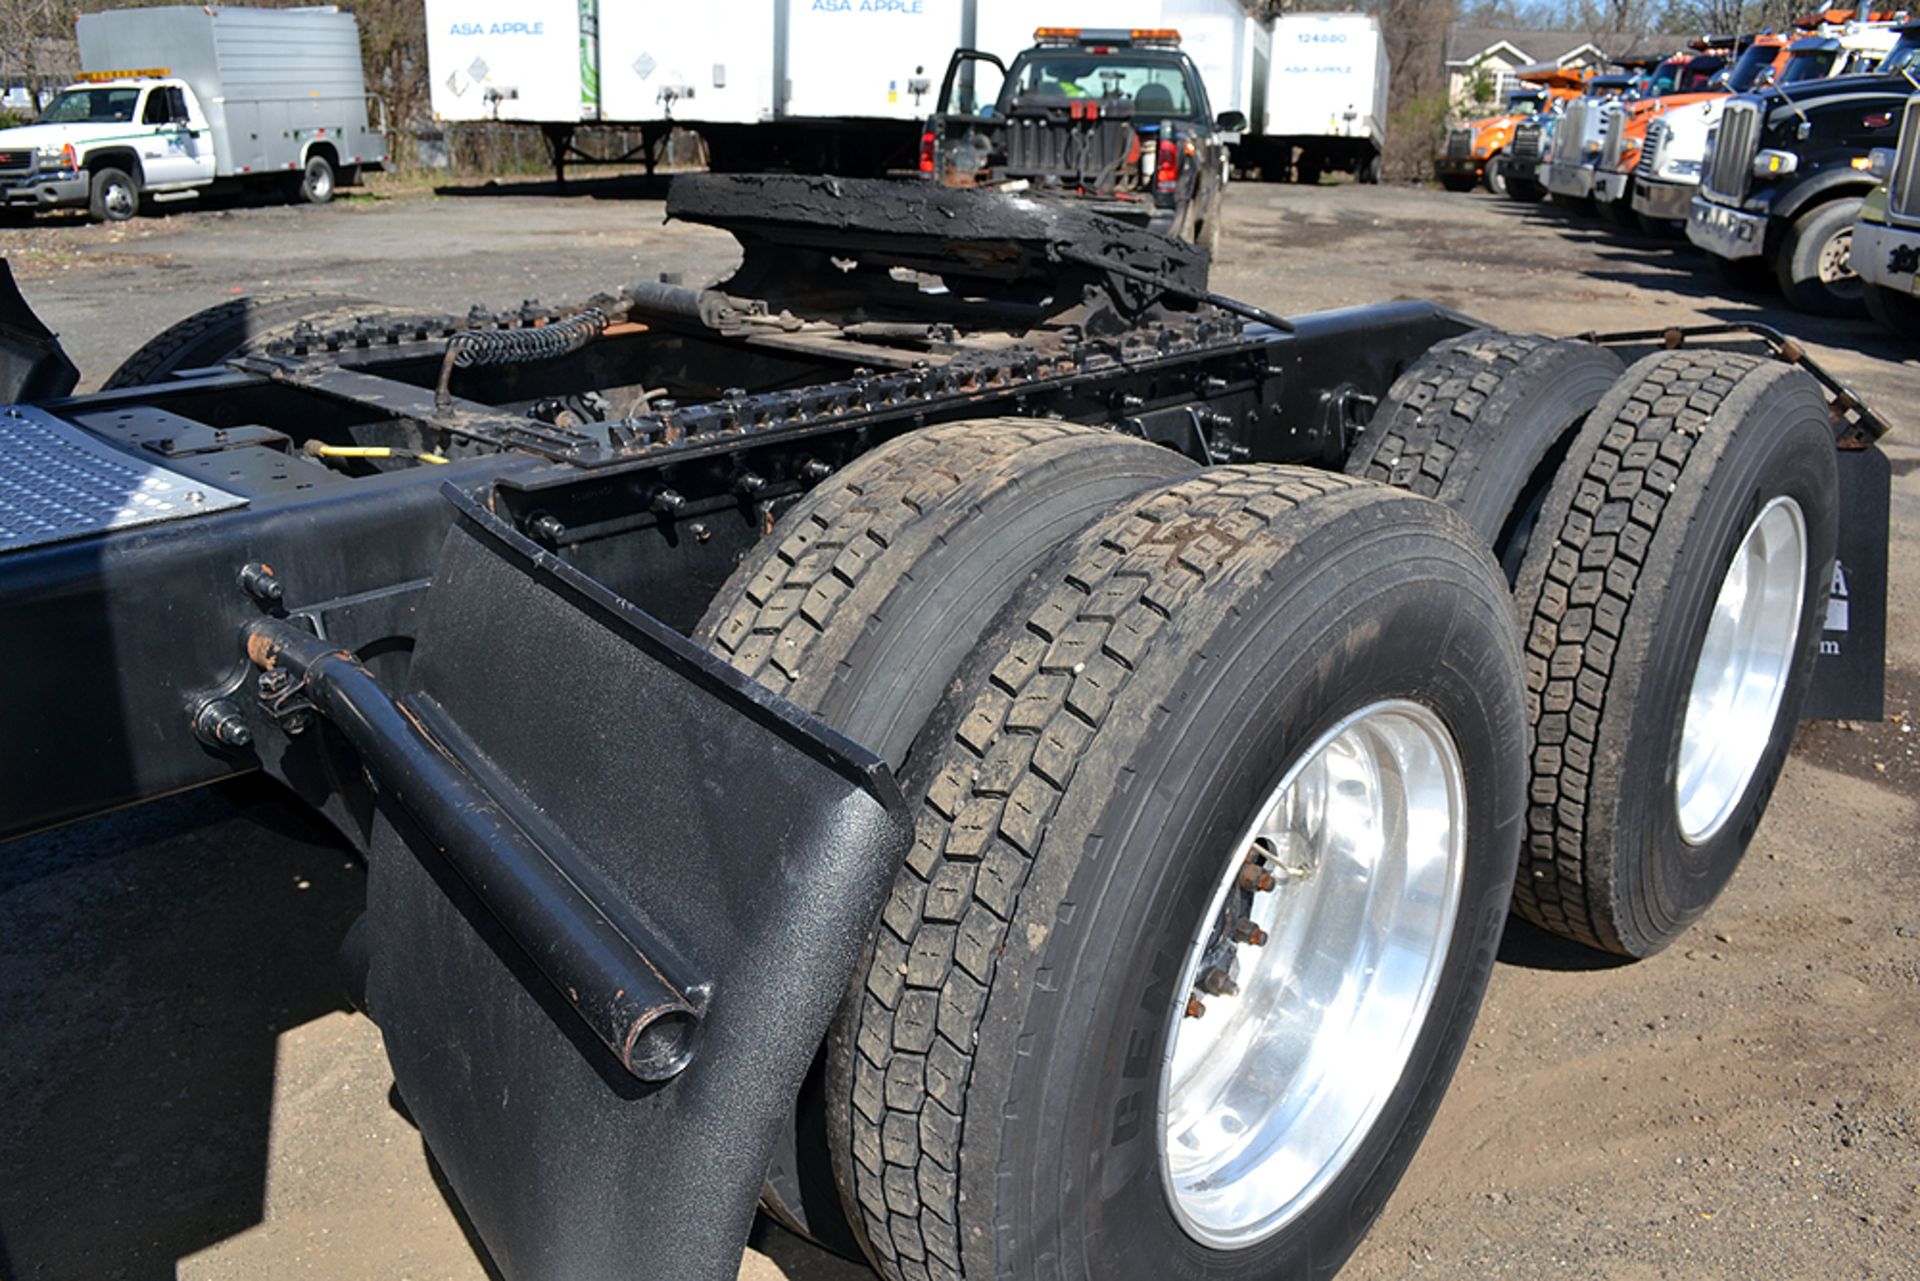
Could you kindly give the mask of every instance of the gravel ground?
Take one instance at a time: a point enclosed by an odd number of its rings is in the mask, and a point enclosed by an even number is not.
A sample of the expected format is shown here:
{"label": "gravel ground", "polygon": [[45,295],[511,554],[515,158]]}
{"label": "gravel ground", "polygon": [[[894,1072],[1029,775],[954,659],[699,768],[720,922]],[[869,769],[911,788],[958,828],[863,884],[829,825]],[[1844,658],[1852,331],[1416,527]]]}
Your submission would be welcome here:
{"label": "gravel ground", "polygon": [[[1424,296],[1511,328],[1560,333],[1731,319],[1759,319],[1793,331],[1896,422],[1889,720],[1805,727],[1745,866],[1722,901],[1683,943],[1649,962],[1617,966],[1513,926],[1468,1058],[1414,1167],[1343,1279],[1920,1277],[1920,751],[1920,584],[1906,555],[1920,524],[1920,334],[1899,343],[1864,323],[1808,321],[1762,296],[1729,296],[1687,248],[1508,202],[1405,188],[1237,186],[1214,287],[1283,312]],[[340,1007],[332,953],[364,895],[360,869],[327,834],[253,784],[190,794],[9,846],[0,860],[0,1101],[0,1281],[64,1278],[480,1278],[487,1275],[413,1132],[393,1105],[377,1031]],[[323,209],[245,207],[177,214],[111,229],[68,223],[0,234],[25,290],[95,385],[141,341],[170,321],[238,293],[317,289],[434,308],[565,300],[670,268],[698,281],[729,266],[733,242],[703,230],[662,226],[657,191],[616,180],[563,200],[536,186],[351,200]],[[870,1274],[763,1226],[740,1274],[755,1281],[850,1281]]]}

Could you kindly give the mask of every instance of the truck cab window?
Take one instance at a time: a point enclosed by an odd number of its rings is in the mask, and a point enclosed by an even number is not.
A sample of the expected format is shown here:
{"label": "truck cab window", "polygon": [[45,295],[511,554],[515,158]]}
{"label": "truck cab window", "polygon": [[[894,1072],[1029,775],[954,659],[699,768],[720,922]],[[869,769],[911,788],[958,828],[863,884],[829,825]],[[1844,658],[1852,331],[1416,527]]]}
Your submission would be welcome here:
{"label": "truck cab window", "polygon": [[56,97],[40,118],[41,124],[101,123],[131,123],[139,104],[140,91],[135,88],[91,88],[67,90]]}
{"label": "truck cab window", "polygon": [[142,123],[149,125],[164,125],[170,123],[172,118],[165,88],[155,88],[148,96],[142,116]]}
{"label": "truck cab window", "polygon": [[1876,69],[1877,74],[1885,76],[1895,75],[1910,70],[1920,76],[1920,32],[1903,36]]}
{"label": "truck cab window", "polygon": [[1195,105],[1184,69],[1176,61],[1066,54],[1032,59],[1016,66],[1012,77],[1014,93],[1073,98],[1127,97],[1133,99],[1139,111],[1162,117],[1196,120],[1202,114]]}

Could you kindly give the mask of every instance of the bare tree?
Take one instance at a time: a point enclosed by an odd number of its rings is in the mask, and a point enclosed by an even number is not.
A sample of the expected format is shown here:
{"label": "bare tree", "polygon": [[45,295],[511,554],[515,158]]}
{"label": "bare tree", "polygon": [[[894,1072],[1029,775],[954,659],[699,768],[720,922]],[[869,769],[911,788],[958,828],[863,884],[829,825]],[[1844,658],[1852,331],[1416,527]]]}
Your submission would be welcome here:
{"label": "bare tree", "polygon": [[1380,18],[1392,67],[1389,97],[1387,172],[1394,177],[1425,177],[1444,131],[1449,104],[1448,79],[1445,64],[1447,36],[1458,12],[1453,0],[1382,0],[1372,8]]}

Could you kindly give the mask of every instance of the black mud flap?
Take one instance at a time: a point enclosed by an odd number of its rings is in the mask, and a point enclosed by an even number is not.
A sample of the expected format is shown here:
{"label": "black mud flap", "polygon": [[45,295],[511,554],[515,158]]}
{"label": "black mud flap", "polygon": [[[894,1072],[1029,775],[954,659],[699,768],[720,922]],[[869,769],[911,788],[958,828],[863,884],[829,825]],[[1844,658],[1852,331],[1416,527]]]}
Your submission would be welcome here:
{"label": "black mud flap", "polygon": [[910,839],[905,806],[886,766],[449,490],[461,513],[442,555],[404,695],[388,698],[350,655],[264,627],[253,635],[255,661],[299,677],[298,691],[357,745],[383,795],[370,860],[366,1006],[382,1030],[400,1096],[499,1271],[510,1280],[730,1281],[736,1275],[772,1149]]}
{"label": "black mud flap", "polygon": [[1838,451],[1840,529],[1837,565],[1820,649],[1802,719],[1878,720],[1883,718],[1889,565],[1891,466],[1885,454],[1876,446]]}
{"label": "black mud flap", "polygon": [[55,334],[36,316],[15,283],[8,261],[0,258],[0,403],[25,404],[67,395],[78,383],[78,372],[62,348]]}

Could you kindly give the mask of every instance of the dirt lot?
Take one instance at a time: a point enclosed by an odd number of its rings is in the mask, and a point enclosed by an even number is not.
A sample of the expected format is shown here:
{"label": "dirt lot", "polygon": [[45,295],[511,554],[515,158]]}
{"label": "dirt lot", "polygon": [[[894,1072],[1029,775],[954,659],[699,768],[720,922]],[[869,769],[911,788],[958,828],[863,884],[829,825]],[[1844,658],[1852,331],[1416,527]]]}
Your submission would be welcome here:
{"label": "dirt lot", "polygon": [[[1688,940],[1650,962],[1617,967],[1514,926],[1471,1050],[1428,1142],[1345,1278],[1920,1278],[1920,733],[1920,581],[1909,555],[1920,529],[1920,334],[1899,344],[1864,323],[1806,321],[1763,297],[1726,297],[1686,247],[1488,198],[1393,188],[1235,188],[1215,288],[1285,312],[1409,297],[1433,298],[1507,327],[1556,333],[1752,317],[1793,330],[1897,422],[1889,721],[1806,727],[1741,875]],[[341,1008],[332,955],[364,895],[360,869],[324,831],[281,806],[263,785],[187,795],[8,847],[0,856],[0,1279],[478,1278],[486,1276],[413,1131],[392,1104],[377,1031]],[[63,335],[91,385],[164,323],[243,291],[321,290],[448,309],[575,297],[670,268],[697,282],[728,266],[732,242],[708,231],[663,226],[656,192],[616,182],[565,200],[537,189],[352,201],[324,209],[240,208],[142,220],[122,230],[70,225],[0,233],[30,299]],[[850,1281],[868,1274],[763,1227],[741,1275],[759,1281]]]}

